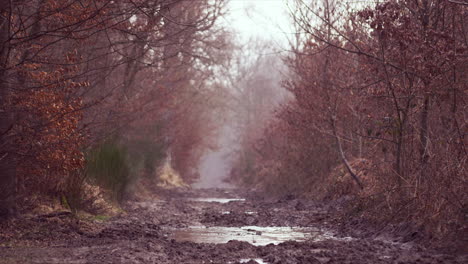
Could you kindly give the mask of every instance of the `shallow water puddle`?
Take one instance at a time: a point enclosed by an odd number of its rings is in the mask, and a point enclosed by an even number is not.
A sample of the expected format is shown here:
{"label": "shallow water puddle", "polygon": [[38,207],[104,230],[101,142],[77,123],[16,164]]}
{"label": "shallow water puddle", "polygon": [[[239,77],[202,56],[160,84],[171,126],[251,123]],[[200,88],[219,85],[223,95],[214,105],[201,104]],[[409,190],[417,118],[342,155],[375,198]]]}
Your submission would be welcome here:
{"label": "shallow water puddle", "polygon": [[259,258],[255,258],[253,259],[242,259],[241,258],[240,263],[246,263],[250,261],[250,260],[254,260],[255,261],[259,264],[267,264],[267,262],[264,262],[263,259]]}
{"label": "shallow water puddle", "polygon": [[175,229],[169,238],[173,239],[180,242],[185,241],[189,241],[197,243],[213,243],[217,244],[222,243],[226,243],[231,240],[244,241],[252,244],[256,246],[262,246],[270,244],[277,244],[291,240],[296,241],[304,241],[310,239],[317,239],[321,234],[318,229],[299,227],[263,227],[255,226],[233,227],[215,227],[194,226],[183,229]]}
{"label": "shallow water puddle", "polygon": [[237,202],[241,202],[245,201],[245,199],[237,198],[191,198],[190,201],[199,202],[209,202],[222,203]]}

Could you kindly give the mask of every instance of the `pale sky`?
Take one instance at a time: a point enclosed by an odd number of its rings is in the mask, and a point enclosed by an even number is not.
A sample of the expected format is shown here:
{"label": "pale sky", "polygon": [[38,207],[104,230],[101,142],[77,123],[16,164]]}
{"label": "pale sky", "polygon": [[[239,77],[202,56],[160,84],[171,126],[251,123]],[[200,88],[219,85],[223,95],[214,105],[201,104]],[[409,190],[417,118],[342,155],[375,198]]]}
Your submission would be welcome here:
{"label": "pale sky", "polygon": [[285,45],[287,42],[287,38],[284,32],[291,33],[291,21],[288,14],[287,0],[230,0],[228,4],[229,14],[225,20],[228,24],[227,25],[237,32],[241,41],[247,41],[251,38],[261,38],[274,40],[276,42],[281,45]]}
{"label": "pale sky", "polygon": [[[237,33],[236,35],[240,44],[245,44],[251,39],[262,39],[272,41],[280,48],[287,49],[288,39],[284,32],[292,33],[291,21],[289,18],[287,4],[287,0],[229,0],[228,5],[229,15],[222,18],[225,26]],[[193,185],[195,187],[201,188],[214,187],[228,187],[223,181],[228,175],[230,170],[229,154],[237,141],[232,139],[232,129],[229,125],[224,127],[219,140],[220,148],[204,156],[199,166],[199,170],[201,177],[199,182]]]}

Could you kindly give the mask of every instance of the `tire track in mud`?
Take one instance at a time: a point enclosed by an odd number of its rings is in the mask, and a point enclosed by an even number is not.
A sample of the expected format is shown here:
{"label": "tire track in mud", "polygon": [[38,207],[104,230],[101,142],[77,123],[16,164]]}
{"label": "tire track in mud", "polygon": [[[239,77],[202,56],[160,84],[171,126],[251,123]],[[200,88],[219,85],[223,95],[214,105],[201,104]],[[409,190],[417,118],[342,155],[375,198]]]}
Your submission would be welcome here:
{"label": "tire track in mud", "polygon": [[[329,206],[290,197],[272,200],[249,194],[236,195],[236,190],[208,189],[210,190],[187,190],[167,192],[163,199],[143,202],[129,202],[126,207],[127,214],[111,220],[92,232],[78,230],[76,238],[58,237],[51,244],[26,247],[0,247],[0,263],[177,263],[269,263],[274,264],[325,263],[466,263],[466,258],[428,250],[412,242],[402,243],[380,237],[374,238],[369,236],[349,237],[335,228],[336,220]],[[300,241],[284,241],[292,237]],[[290,234],[295,229],[297,234]],[[185,232],[184,236],[176,235]],[[205,241],[213,243],[199,243]]]}

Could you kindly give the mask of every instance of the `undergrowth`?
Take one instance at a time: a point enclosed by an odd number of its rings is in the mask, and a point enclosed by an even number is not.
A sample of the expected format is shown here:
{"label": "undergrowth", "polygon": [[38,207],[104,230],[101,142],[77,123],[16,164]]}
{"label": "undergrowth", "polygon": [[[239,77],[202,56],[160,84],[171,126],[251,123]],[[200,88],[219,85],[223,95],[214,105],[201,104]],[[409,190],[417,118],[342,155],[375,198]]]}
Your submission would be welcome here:
{"label": "undergrowth", "polygon": [[131,180],[131,172],[127,156],[127,150],[115,140],[108,140],[90,151],[87,156],[86,169],[86,174],[90,181],[95,183],[111,191],[112,193],[112,198],[120,202],[123,198],[126,190]]}

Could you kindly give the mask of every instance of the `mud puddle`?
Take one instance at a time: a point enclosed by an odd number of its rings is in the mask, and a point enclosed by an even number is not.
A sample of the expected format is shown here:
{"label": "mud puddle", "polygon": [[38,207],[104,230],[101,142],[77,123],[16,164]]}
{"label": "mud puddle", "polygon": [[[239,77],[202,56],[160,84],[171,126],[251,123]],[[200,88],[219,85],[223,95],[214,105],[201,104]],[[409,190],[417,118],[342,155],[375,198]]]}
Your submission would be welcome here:
{"label": "mud puddle", "polygon": [[260,258],[255,258],[253,259],[242,259],[241,258],[240,263],[247,263],[251,261],[254,261],[259,264],[269,264],[262,259]]}
{"label": "mud puddle", "polygon": [[231,202],[244,202],[245,200],[246,199],[238,198],[192,198],[188,200],[190,201],[197,202],[216,203],[221,203],[223,204]]}
{"label": "mud puddle", "polygon": [[169,238],[179,242],[184,242],[186,241],[198,243],[208,243],[219,244],[226,243],[231,240],[234,240],[247,242],[255,246],[264,246],[270,244],[278,245],[279,244],[288,241],[294,241],[301,242],[309,240],[316,241],[331,240],[351,240],[351,238],[339,238],[335,237],[329,232],[310,227],[268,227],[254,226],[232,227],[224,227],[216,226],[212,227],[200,226],[193,226],[186,228],[172,230]]}
{"label": "mud puddle", "polygon": [[[258,226],[254,225],[228,226],[219,225],[211,226],[206,226],[197,222],[195,225],[183,228],[176,228],[168,230],[170,234],[168,238],[173,239],[178,242],[187,242],[217,244],[223,244],[233,240],[247,242],[255,246],[264,246],[270,244],[277,245],[287,241],[303,242],[309,240],[314,241],[335,240],[348,241],[352,238],[341,238],[335,237],[333,233],[319,228],[307,226]],[[189,198],[190,201],[205,203],[216,203],[227,204],[231,202],[244,202],[246,199],[238,198],[231,198],[223,197],[221,198]],[[258,212],[246,209],[243,213],[247,216],[255,216]],[[228,217],[232,214],[231,210],[221,210],[220,214]]]}

